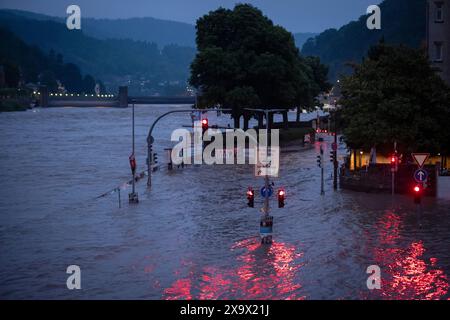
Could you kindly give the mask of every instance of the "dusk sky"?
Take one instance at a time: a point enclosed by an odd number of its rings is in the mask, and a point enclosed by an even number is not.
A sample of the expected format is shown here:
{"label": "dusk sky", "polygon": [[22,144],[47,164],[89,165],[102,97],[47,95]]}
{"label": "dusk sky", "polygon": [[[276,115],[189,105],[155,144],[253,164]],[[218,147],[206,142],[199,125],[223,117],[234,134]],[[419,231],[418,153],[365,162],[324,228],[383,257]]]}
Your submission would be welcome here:
{"label": "dusk sky", "polygon": [[379,4],[382,0],[256,0],[239,1],[231,0],[109,0],[0,0],[0,8],[10,8],[30,11],[57,16],[65,16],[67,5],[76,4],[80,6],[82,14],[87,17],[108,18],[152,17],[190,23],[194,24],[198,17],[220,6],[230,8],[237,2],[251,3],[259,8],[276,23],[282,25],[292,32],[320,32],[328,28],[341,26],[365,13],[368,6],[372,4]]}

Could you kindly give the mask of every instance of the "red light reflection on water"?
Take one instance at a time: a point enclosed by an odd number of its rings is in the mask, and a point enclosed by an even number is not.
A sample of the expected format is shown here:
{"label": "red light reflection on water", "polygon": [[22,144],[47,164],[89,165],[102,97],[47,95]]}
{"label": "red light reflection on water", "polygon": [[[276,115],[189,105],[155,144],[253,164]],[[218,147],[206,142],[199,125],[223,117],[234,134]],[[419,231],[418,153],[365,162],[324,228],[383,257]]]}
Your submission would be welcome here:
{"label": "red light reflection on water", "polygon": [[200,275],[196,276],[191,272],[187,278],[177,280],[168,288],[164,292],[164,298],[169,299],[251,299],[304,299],[298,292],[301,287],[295,280],[297,272],[302,265],[295,261],[303,255],[296,252],[295,247],[287,245],[283,243],[275,242],[270,246],[261,246],[256,239],[238,241],[230,250],[243,250],[242,254],[237,257],[237,267],[233,269],[210,267],[203,268]]}
{"label": "red light reflection on water", "polygon": [[379,265],[382,271],[382,287],[380,291],[375,290],[373,294],[379,294],[382,299],[443,299],[450,288],[447,276],[442,269],[438,269],[438,258],[434,257],[427,259],[423,256],[426,252],[426,248],[421,240],[413,241],[407,246],[398,244],[401,239],[400,230],[402,222],[401,218],[396,214],[392,212],[387,212],[380,220],[377,225],[379,245],[374,247],[374,253],[375,263]]}

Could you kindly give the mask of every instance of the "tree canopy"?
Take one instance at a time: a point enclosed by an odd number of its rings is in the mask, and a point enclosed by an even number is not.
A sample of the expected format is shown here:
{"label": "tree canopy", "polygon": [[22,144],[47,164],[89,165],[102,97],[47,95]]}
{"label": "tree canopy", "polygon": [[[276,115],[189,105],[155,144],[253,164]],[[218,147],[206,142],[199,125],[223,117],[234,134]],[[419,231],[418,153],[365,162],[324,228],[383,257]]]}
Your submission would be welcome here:
{"label": "tree canopy", "polygon": [[326,82],[327,69],[320,62],[318,58],[305,58],[301,57],[295,45],[293,35],[281,27],[277,26],[258,9],[248,4],[237,4],[233,10],[220,8],[200,18],[196,25],[197,35],[196,39],[198,52],[191,66],[191,74],[190,83],[201,91],[200,104],[206,107],[217,105],[233,109],[232,115],[235,119],[244,113],[243,109],[247,107],[278,108],[283,109],[292,108],[297,106],[306,107],[311,107],[320,90],[329,88]]}
{"label": "tree canopy", "polygon": [[394,140],[398,143],[398,150],[402,152],[429,152],[433,153],[444,152],[449,153],[450,137],[448,127],[450,120],[450,90],[429,63],[426,53],[422,51],[401,46],[391,46],[381,43],[369,50],[368,56],[361,65],[354,65],[354,74],[345,78],[341,81],[342,87],[342,116],[344,128],[343,132],[349,147],[356,149],[362,148],[367,149],[375,146],[384,153],[392,152]]}

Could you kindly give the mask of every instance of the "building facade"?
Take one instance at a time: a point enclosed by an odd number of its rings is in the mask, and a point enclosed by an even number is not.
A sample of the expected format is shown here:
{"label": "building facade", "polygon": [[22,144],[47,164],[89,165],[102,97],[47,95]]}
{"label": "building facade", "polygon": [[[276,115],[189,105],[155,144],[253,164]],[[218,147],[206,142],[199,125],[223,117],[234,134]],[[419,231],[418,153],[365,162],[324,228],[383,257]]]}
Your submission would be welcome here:
{"label": "building facade", "polygon": [[427,47],[430,60],[434,67],[438,69],[441,76],[446,82],[450,86],[450,0],[427,0]]}

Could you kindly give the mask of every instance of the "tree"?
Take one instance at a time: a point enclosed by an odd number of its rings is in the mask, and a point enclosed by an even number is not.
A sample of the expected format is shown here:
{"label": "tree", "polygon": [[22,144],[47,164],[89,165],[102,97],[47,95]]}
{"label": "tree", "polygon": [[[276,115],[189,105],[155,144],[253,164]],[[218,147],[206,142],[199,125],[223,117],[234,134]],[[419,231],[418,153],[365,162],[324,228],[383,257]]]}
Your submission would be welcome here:
{"label": "tree", "polygon": [[95,89],[96,83],[94,78],[90,75],[86,75],[83,79],[83,92],[87,94],[93,94],[95,93]]}
{"label": "tree", "polygon": [[19,84],[20,80],[20,70],[18,66],[12,63],[6,62],[2,64],[4,73],[5,83],[6,87],[11,88],[17,88]]}
{"label": "tree", "polygon": [[375,146],[384,153],[392,152],[396,140],[399,152],[448,152],[449,144],[448,123],[450,119],[450,110],[449,105],[450,93],[449,89],[431,66],[425,52],[401,46],[391,46],[381,43],[369,50],[368,56],[361,65],[354,65],[354,74],[342,79],[342,117],[344,128],[343,132],[348,146],[354,149],[362,148],[367,149]]}
{"label": "tree", "polygon": [[106,88],[104,84],[101,80],[98,80],[97,82],[99,86],[100,94],[106,94]]}
{"label": "tree", "polygon": [[72,63],[68,63],[63,65],[62,69],[63,71],[60,76],[60,79],[63,84],[67,90],[68,92],[75,93],[79,93],[83,92],[84,86],[83,79],[80,70],[78,66]]}
{"label": "tree", "polygon": [[[309,65],[307,61],[301,57],[295,45],[293,36],[280,26],[275,26],[259,9],[247,4],[237,4],[233,10],[220,8],[200,18],[196,23],[197,35],[196,39],[198,52],[191,66],[190,84],[200,90],[202,95],[199,100],[202,107],[211,107],[217,105],[233,109],[231,113],[235,123],[235,127],[239,127],[239,119],[243,114],[246,120],[250,117],[243,109],[249,107],[255,107],[287,109],[298,105],[308,107],[312,106],[314,98],[320,91],[321,85],[317,84],[314,75],[314,69],[317,65]],[[320,74],[321,67],[315,70]]]}
{"label": "tree", "polygon": [[55,74],[50,70],[46,70],[40,74],[39,80],[41,85],[43,85],[47,86],[47,87],[50,92],[54,92],[57,91],[58,87],[58,86]]}

